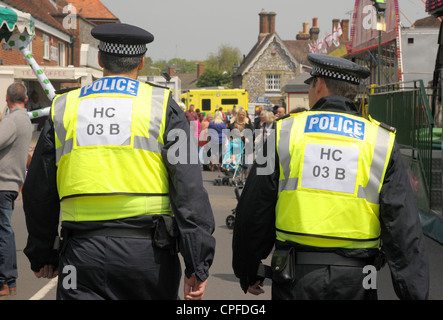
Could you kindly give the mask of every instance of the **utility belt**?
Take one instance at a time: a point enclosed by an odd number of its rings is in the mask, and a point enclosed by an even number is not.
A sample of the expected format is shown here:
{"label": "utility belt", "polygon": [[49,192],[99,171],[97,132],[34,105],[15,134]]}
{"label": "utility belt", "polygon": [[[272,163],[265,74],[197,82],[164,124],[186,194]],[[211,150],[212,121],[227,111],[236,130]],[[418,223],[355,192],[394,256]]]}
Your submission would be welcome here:
{"label": "utility belt", "polygon": [[87,238],[95,236],[115,237],[122,238],[129,238],[152,239],[152,235],[153,231],[150,229],[121,228],[120,228],[101,228],[103,229],[85,230],[71,230],[69,238],[78,238],[82,237]]}
{"label": "utility belt", "polygon": [[289,248],[278,249],[274,251],[271,262],[271,266],[260,264],[257,274],[258,277],[263,278],[269,278],[278,283],[293,281],[295,278],[295,265],[326,265],[337,266],[358,267],[362,268],[367,265],[374,265],[378,271],[384,264],[384,257],[381,253],[377,258],[355,258],[347,257],[331,252],[296,252],[295,247],[287,247]]}
{"label": "utility belt", "polygon": [[107,227],[90,230],[84,230],[62,229],[62,237],[57,239],[54,245],[54,249],[58,250],[61,255],[69,241],[69,239],[82,237],[87,238],[98,236],[122,238],[128,238],[152,240],[153,246],[160,249],[170,250],[172,254],[178,253],[178,228],[174,218],[167,215],[155,215],[153,218],[153,228],[131,228]]}

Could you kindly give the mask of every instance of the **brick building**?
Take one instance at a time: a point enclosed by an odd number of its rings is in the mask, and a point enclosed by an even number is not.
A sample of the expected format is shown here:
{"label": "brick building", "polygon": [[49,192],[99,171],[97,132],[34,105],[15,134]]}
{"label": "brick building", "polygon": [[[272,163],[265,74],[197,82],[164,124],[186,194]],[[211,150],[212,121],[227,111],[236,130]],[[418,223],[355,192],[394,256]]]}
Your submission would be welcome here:
{"label": "brick building", "polygon": [[[35,37],[28,48],[56,90],[68,87],[75,87],[87,84],[103,76],[97,61],[97,40],[90,35],[90,31],[95,25],[103,23],[120,23],[119,19],[114,15],[98,0],[32,0],[0,0],[0,6],[8,7],[31,14],[34,19]],[[5,50],[0,45],[0,100],[4,101],[7,86],[16,81],[22,81],[27,87],[30,95],[34,90],[38,94],[40,107],[46,107],[50,103],[39,84],[35,75],[20,52],[13,50]]]}

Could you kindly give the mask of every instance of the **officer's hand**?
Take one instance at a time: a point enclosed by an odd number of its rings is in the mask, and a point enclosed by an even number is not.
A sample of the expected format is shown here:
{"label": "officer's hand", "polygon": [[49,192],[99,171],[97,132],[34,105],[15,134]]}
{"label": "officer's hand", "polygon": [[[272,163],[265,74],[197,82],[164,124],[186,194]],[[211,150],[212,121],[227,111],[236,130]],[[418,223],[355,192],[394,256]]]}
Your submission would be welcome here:
{"label": "officer's hand", "polygon": [[51,279],[57,276],[58,276],[58,271],[56,268],[55,271],[52,265],[45,265],[45,266],[41,268],[39,272],[34,272],[35,276],[38,278],[44,278]]}
{"label": "officer's hand", "polygon": [[263,287],[263,282],[259,280],[254,284],[249,286],[248,288],[248,292],[254,295],[264,294],[262,293],[266,292],[260,287]]}
{"label": "officer's hand", "polygon": [[204,293],[207,283],[208,279],[203,282],[199,282],[194,274],[193,276],[192,274],[191,278],[184,277],[184,296],[186,300],[201,300],[203,297]]}

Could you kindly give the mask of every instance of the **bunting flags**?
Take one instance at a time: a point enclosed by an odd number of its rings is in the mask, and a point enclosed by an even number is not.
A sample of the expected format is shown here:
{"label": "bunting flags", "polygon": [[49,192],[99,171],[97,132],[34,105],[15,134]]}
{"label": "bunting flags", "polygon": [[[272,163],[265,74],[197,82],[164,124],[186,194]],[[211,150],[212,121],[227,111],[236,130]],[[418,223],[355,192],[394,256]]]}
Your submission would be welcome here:
{"label": "bunting flags", "polygon": [[343,33],[340,23],[335,27],[334,28],[333,32],[327,35],[322,39],[319,39],[309,44],[308,45],[310,53],[327,53],[328,48],[329,48],[333,45],[337,47],[339,47],[340,43],[339,39],[340,37]]}
{"label": "bunting flags", "polygon": [[332,33],[333,44],[338,47],[339,45],[338,32],[336,27],[334,27],[333,34]]}

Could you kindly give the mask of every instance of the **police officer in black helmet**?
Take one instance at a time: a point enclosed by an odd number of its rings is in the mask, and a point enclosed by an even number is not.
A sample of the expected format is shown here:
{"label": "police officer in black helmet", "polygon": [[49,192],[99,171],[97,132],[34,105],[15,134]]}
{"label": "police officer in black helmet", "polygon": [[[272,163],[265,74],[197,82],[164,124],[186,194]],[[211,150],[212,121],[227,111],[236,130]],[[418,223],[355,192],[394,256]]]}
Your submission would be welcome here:
{"label": "police officer in black helmet", "polygon": [[[40,136],[23,190],[24,207],[29,235],[25,252],[37,277],[50,278],[58,275],[57,299],[177,299],[181,270],[178,254],[179,250],[185,261],[184,299],[202,299],[215,251],[214,220],[207,193],[203,187],[200,166],[190,162],[188,149],[187,159],[176,164],[169,150],[176,143],[176,135],[168,136],[171,130],[182,130],[186,135],[188,148],[190,143],[189,126],[184,113],[172,98],[169,89],[137,81],[138,72],[143,67],[146,44],[154,40],[153,34],[129,24],[106,24],[93,28],[92,35],[99,40],[99,62],[103,68],[104,77],[87,86],[59,95],[54,99],[50,118]],[[58,233],[59,213],[62,221],[62,242],[58,251],[53,249]]]}
{"label": "police officer in black helmet", "polygon": [[[408,176],[402,163],[400,151],[395,141],[395,129],[375,121],[362,118],[353,102],[361,79],[369,77],[369,70],[345,59],[308,53],[308,59],[312,65],[311,77],[306,81],[310,85],[309,98],[310,110],[287,116],[277,121],[275,137],[276,145],[275,158],[267,160],[275,164],[275,170],[266,170],[265,165],[254,164],[236,209],[236,219],[233,238],[233,268],[243,290],[256,295],[263,293],[262,282],[264,277],[272,277],[272,299],[377,299],[377,290],[374,277],[386,258],[389,265],[396,294],[402,299],[427,299],[429,290],[429,271],[423,233]],[[275,246],[271,267],[266,269],[261,263]]]}

